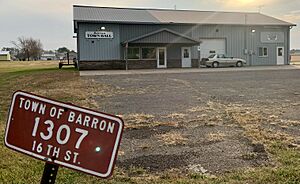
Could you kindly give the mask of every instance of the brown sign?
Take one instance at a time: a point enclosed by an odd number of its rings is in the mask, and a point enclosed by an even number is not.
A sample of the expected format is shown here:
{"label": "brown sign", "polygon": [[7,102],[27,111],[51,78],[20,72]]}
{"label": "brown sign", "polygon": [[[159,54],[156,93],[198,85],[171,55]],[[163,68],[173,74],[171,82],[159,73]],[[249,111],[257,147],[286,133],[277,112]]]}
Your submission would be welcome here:
{"label": "brown sign", "polygon": [[99,112],[52,100],[21,91],[18,91],[14,93],[10,109],[5,136],[5,145],[12,149],[42,160],[100,177],[105,178],[111,176],[114,166],[124,126],[122,119],[118,117]]}

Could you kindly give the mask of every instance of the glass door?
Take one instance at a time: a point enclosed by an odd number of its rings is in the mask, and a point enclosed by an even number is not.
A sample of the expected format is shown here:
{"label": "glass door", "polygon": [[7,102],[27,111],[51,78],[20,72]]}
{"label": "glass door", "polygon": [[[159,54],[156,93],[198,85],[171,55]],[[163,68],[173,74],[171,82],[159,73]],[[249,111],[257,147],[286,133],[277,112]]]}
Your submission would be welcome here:
{"label": "glass door", "polygon": [[166,68],[167,66],[167,57],[166,48],[164,47],[159,47],[161,48],[157,48],[157,68]]}

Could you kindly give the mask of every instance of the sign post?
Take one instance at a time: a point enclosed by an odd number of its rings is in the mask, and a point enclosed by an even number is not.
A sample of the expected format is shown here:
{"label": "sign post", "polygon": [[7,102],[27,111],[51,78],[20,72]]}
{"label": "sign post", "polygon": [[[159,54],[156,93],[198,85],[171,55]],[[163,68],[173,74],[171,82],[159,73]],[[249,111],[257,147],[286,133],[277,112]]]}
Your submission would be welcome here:
{"label": "sign post", "polygon": [[58,170],[59,166],[52,164],[48,163],[45,163],[43,174],[41,181],[41,184],[54,184],[56,179],[56,177]]}
{"label": "sign post", "polygon": [[5,135],[5,145],[14,150],[30,156],[47,162],[45,166],[42,183],[51,183],[55,182],[56,174],[59,166],[63,166],[75,170],[103,178],[107,178],[112,175],[119,147],[124,126],[123,120],[119,117],[61,102],[56,101],[22,91],[18,91],[14,93],[9,113]]}

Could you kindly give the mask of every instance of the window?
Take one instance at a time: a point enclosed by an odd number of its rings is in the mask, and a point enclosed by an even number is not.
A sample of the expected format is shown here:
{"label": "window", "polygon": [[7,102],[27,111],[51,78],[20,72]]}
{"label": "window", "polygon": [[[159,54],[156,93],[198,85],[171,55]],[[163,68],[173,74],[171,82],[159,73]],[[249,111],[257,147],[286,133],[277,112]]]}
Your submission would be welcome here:
{"label": "window", "polygon": [[208,57],[209,58],[213,58],[217,55],[215,54],[213,54]]}
{"label": "window", "polygon": [[190,58],[190,54],[189,49],[184,49],[183,57],[186,58]]}
{"label": "window", "polygon": [[128,59],[140,59],[140,49],[138,48],[128,48]]}
{"label": "window", "polygon": [[283,48],[278,48],[278,56],[283,56]]}
{"label": "window", "polygon": [[142,48],[142,59],[156,59],[156,49],[154,48]]}
{"label": "window", "polygon": [[220,54],[219,53],[218,58],[225,58],[225,55],[224,54]]}
{"label": "window", "polygon": [[259,57],[267,57],[268,55],[268,48],[266,47],[259,47]]}

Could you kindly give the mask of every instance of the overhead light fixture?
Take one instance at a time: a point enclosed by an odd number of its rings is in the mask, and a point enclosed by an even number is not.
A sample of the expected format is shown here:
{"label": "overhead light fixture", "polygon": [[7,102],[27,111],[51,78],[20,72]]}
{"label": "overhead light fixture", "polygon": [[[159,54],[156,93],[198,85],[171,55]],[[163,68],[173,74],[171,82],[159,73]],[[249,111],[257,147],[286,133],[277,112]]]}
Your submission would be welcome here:
{"label": "overhead light fixture", "polygon": [[103,27],[101,27],[101,30],[105,30],[106,29],[103,25]]}
{"label": "overhead light fixture", "polygon": [[252,29],[251,32],[254,33],[257,31],[254,29]]}

